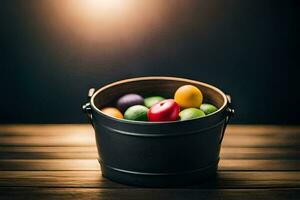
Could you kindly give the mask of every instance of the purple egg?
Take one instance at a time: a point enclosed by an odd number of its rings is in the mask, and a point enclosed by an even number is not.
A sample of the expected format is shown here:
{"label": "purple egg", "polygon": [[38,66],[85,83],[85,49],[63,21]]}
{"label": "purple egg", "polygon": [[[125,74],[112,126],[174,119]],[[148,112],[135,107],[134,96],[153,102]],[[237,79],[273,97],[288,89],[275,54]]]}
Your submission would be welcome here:
{"label": "purple egg", "polygon": [[137,94],[127,94],[125,95],[124,95],[118,99],[117,103],[117,107],[124,113],[127,109],[128,108],[134,105],[144,105],[144,101],[143,97]]}

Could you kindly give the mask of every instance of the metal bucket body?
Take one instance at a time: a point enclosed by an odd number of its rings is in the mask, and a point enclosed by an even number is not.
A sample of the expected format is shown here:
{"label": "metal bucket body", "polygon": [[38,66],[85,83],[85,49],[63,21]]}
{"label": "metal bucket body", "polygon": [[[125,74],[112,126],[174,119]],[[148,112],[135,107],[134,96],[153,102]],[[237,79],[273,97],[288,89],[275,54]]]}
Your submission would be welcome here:
{"label": "metal bucket body", "polygon": [[[131,185],[135,185],[155,187],[161,187],[193,184],[202,181],[216,173],[219,157],[220,147],[224,132],[230,116],[233,110],[230,109],[228,100],[224,99],[224,105],[216,113],[206,117],[192,120],[171,122],[154,123],[148,122],[136,122],[132,121],[115,119],[104,114],[96,107],[95,100],[97,93],[101,93],[101,89],[92,95],[91,102],[86,106],[94,128],[99,156],[99,160],[103,176],[115,181]],[[172,77],[166,77],[172,80]]]}

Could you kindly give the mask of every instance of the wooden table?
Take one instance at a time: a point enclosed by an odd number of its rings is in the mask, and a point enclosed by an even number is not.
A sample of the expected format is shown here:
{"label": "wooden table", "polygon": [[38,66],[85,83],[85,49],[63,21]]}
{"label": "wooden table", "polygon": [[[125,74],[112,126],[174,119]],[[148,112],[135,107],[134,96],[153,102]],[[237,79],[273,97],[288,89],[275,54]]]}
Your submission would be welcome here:
{"label": "wooden table", "polygon": [[66,198],[75,199],[192,199],[287,199],[300,199],[300,127],[268,126],[242,126],[232,125],[228,127],[221,152],[221,159],[218,174],[216,178],[205,183],[194,186],[164,189],[152,188],[139,188],[118,184],[101,177],[101,173],[98,162],[93,129],[88,125],[0,125],[0,199],[62,199]]}

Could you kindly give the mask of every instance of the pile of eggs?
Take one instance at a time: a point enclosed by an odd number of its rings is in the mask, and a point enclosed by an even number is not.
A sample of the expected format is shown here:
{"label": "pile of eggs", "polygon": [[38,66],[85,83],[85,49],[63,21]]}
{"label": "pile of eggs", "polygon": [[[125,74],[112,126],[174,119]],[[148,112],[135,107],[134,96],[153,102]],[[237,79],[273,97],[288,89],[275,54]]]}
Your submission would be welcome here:
{"label": "pile of eggs", "polygon": [[112,117],[123,119],[138,121],[162,122],[165,121],[175,121],[179,120],[183,121],[203,117],[213,113],[217,111],[217,107],[211,104],[203,103],[203,95],[201,91],[196,87],[192,85],[184,85],[177,89],[174,95],[174,99],[166,99],[160,96],[153,96],[144,98],[138,94],[126,94],[119,98],[116,103],[116,107],[106,107],[100,110],[104,113]]}

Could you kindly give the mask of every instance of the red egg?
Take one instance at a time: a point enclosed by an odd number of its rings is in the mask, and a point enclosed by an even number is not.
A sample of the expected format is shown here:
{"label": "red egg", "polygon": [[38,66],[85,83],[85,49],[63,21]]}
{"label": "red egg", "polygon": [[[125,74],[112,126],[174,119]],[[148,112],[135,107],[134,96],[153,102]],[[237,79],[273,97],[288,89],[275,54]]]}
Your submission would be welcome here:
{"label": "red egg", "polygon": [[149,109],[148,114],[148,120],[153,122],[172,121],[176,121],[178,118],[180,110],[180,106],[172,99],[167,99],[155,104]]}

